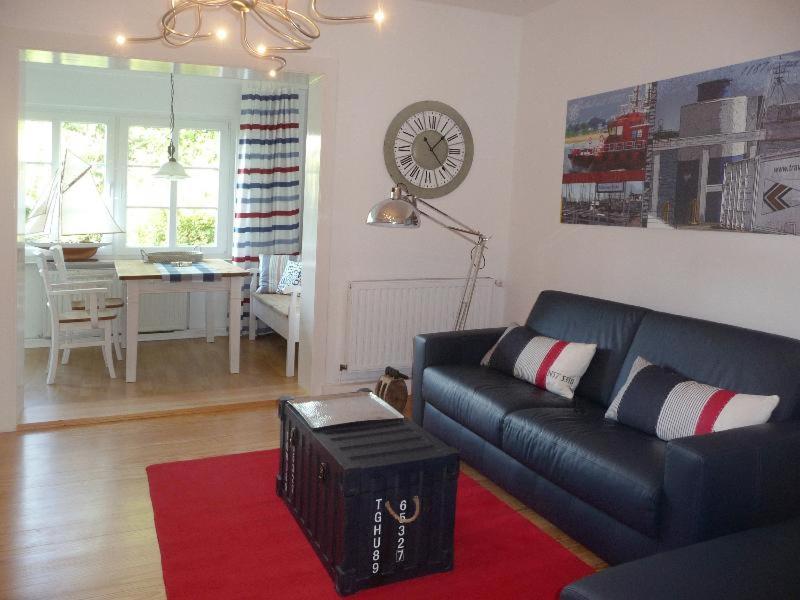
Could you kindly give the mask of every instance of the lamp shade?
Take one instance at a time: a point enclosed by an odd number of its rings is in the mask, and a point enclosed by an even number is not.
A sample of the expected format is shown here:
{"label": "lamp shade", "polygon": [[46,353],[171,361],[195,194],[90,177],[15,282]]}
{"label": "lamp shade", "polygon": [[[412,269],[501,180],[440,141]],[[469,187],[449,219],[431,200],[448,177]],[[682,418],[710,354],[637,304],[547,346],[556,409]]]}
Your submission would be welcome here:
{"label": "lamp shade", "polygon": [[188,178],[188,175],[183,167],[174,157],[170,157],[170,159],[161,167],[157,173],[153,175],[155,177],[165,179],[172,181]]}
{"label": "lamp shade", "polygon": [[375,205],[367,216],[366,223],[370,225],[401,228],[416,228],[420,227],[420,218],[418,209],[405,199],[397,199],[392,198],[382,201]]}

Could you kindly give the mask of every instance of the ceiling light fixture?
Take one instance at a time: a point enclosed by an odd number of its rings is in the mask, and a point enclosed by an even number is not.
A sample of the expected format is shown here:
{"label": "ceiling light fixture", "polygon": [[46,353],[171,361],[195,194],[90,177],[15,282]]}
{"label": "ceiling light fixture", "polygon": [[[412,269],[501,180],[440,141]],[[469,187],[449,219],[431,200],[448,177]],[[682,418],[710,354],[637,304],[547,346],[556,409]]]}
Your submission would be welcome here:
{"label": "ceiling light fixture", "polygon": [[[223,41],[227,36],[227,31],[220,29],[213,33],[203,32],[205,11],[228,8],[240,17],[240,38],[242,46],[251,56],[271,62],[270,73],[282,70],[288,61],[280,54],[295,51],[308,51],[311,47],[311,43],[320,37],[321,33],[318,22],[359,22],[372,21],[380,25],[387,17],[381,8],[371,15],[347,16],[334,16],[321,13],[317,8],[317,0],[311,0],[309,15],[289,8],[289,0],[168,0],[169,8],[161,17],[159,35],[147,37],[126,37],[120,34],[115,38],[119,45],[129,42],[146,42],[162,40],[171,46],[180,47],[195,41],[214,37]],[[281,41],[274,45],[261,44],[253,45],[248,36],[248,23],[254,20],[267,33]],[[185,31],[178,28],[178,17],[187,12],[194,14],[194,25]]]}

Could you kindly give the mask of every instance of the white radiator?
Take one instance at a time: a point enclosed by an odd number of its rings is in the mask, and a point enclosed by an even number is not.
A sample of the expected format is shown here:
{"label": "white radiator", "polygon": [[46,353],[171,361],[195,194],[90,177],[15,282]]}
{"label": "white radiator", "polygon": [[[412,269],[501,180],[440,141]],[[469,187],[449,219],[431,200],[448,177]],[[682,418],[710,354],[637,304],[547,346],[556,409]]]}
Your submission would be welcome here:
{"label": "white radiator", "polygon": [[[377,380],[387,366],[392,366],[410,375],[413,355],[413,337],[418,334],[452,330],[459,306],[464,284],[464,279],[423,279],[413,280],[358,281],[350,283],[347,316],[345,362],[340,366],[342,382]],[[492,278],[480,278],[477,283],[466,329],[500,326],[502,319],[502,289]]]}
{"label": "white radiator", "polygon": [[140,299],[140,320],[139,329],[141,333],[181,331],[188,329],[189,313],[189,303],[188,294],[176,293],[167,293],[165,294],[141,294]]}

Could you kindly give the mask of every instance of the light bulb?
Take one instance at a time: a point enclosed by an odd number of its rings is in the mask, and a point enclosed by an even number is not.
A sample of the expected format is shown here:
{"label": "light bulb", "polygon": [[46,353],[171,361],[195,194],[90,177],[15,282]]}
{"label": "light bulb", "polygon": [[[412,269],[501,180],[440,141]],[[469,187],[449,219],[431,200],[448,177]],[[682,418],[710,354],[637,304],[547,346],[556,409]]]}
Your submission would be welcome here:
{"label": "light bulb", "polygon": [[216,30],[215,34],[218,40],[223,41],[227,38],[228,34],[229,33],[225,30],[226,29],[220,28]]}
{"label": "light bulb", "polygon": [[386,17],[385,13],[384,13],[383,9],[379,9],[374,13],[373,17],[375,22],[380,25],[381,24],[385,21]]}
{"label": "light bulb", "polygon": [[274,69],[273,69],[269,71],[269,77],[274,78],[277,76],[277,71]]}
{"label": "light bulb", "polygon": [[262,55],[266,54],[267,50],[267,48],[264,44],[260,44],[257,48],[257,50],[258,54]]}
{"label": "light bulb", "polygon": [[116,44],[120,46],[125,44],[127,40],[127,39],[124,35],[120,34],[118,34],[115,39]]}

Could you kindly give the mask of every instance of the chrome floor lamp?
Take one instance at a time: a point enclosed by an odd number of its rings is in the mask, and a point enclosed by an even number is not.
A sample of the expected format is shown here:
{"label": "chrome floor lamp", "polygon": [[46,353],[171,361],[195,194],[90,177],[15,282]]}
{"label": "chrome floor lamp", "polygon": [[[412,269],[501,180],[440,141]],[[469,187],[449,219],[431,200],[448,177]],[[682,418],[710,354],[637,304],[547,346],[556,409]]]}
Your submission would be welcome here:
{"label": "chrome floor lamp", "polygon": [[[469,242],[473,245],[470,255],[470,265],[454,327],[456,331],[464,330],[472,301],[479,272],[485,265],[485,254],[488,238],[479,231],[468,226],[422,199],[412,195],[403,184],[397,184],[392,190],[389,198],[376,204],[367,216],[366,223],[370,225],[397,228],[420,228],[420,214]],[[432,213],[426,212],[420,208],[421,204]]]}

